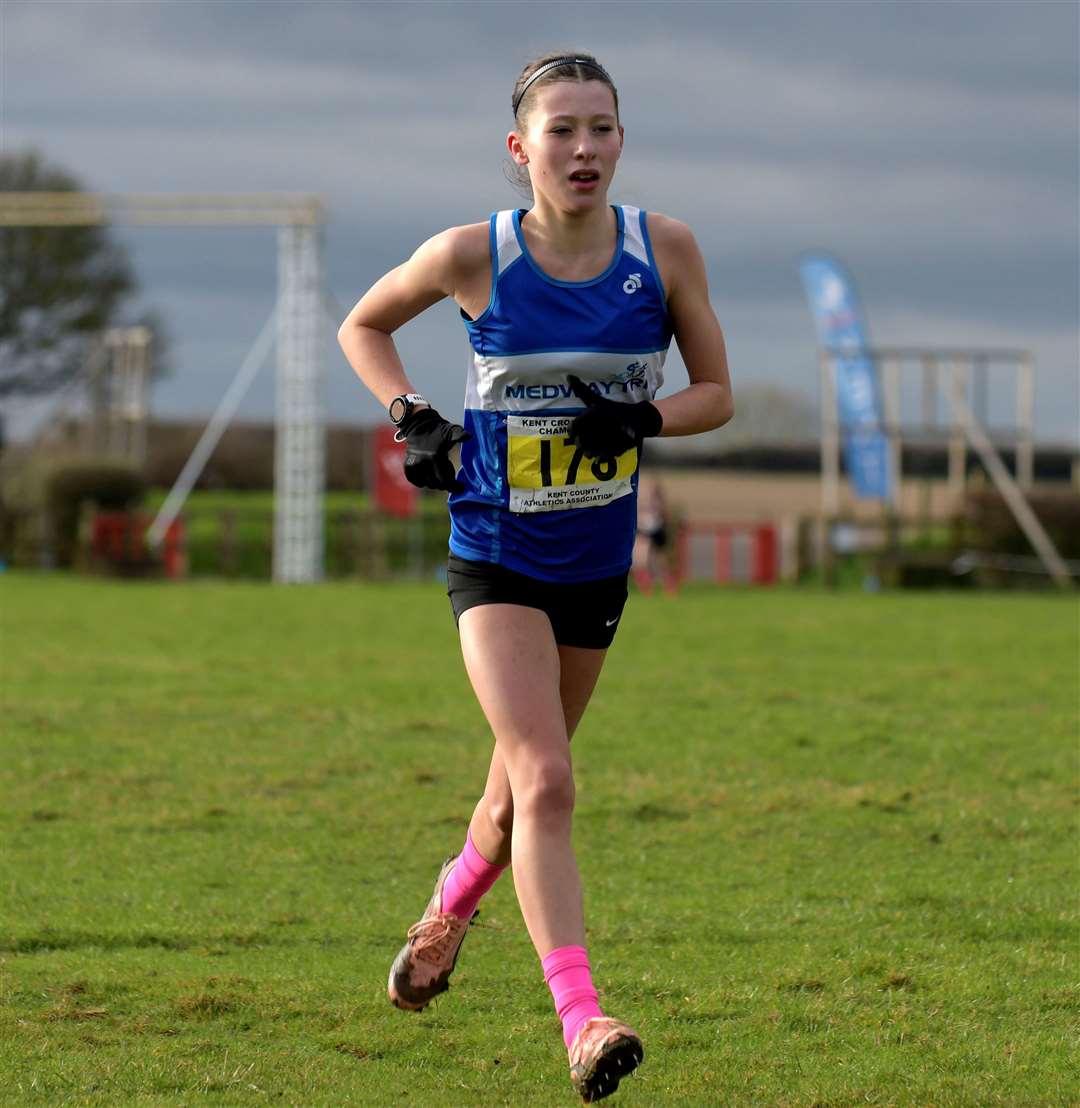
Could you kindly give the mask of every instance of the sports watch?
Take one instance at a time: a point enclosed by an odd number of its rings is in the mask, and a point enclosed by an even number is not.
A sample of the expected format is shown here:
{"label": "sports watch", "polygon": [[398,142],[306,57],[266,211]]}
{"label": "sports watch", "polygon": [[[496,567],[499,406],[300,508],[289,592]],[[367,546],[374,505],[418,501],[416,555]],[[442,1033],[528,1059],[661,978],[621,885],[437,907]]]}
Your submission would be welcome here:
{"label": "sports watch", "polygon": [[430,406],[428,400],[418,393],[409,393],[395,397],[388,406],[388,412],[391,422],[396,426],[400,426],[416,405],[420,404]]}

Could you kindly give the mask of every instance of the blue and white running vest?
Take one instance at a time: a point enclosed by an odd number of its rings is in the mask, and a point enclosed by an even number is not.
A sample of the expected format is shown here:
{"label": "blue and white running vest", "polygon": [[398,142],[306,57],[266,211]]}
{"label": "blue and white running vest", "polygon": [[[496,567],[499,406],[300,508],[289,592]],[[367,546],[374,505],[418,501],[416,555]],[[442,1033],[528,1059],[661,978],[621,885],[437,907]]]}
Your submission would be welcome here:
{"label": "blue and white running vest", "polygon": [[599,277],[583,282],[558,281],[544,273],[530,256],[521,229],[522,210],[499,211],[491,216],[492,292],[486,311],[473,321],[462,312],[472,347],[468,371],[463,425],[472,437],[462,445],[460,478],[466,490],[450,495],[451,552],[464,559],[495,563],[535,578],[559,583],[598,579],[622,573],[629,568],[636,527],[638,451],[634,448],[615,458],[586,459],[566,438],[571,421],[585,406],[572,394],[566,375],[575,373],[602,396],[627,404],[652,399],[663,382],[662,371],[673,330],[648,235],[644,211],[615,205],[618,232],[613,261]]}

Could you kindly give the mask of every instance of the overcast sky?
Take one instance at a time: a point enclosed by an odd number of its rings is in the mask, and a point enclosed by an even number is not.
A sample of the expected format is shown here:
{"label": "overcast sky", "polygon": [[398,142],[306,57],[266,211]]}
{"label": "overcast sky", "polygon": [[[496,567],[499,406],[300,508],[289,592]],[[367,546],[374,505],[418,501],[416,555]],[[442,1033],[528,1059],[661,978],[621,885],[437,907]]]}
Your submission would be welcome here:
{"label": "overcast sky", "polygon": [[[938,2],[566,3],[154,2],[2,0],[2,144],[7,151],[32,145],[98,192],[303,190],[324,198],[327,285],[342,311],[426,237],[447,226],[484,219],[491,210],[526,204],[503,179],[510,90],[524,62],[546,50],[577,47],[597,54],[619,87],[627,143],[611,196],[689,222],[707,258],[713,303],[726,332],[737,403],[739,384],[776,384],[816,397],[814,330],[796,270],[799,252],[823,246],[844,259],[857,280],[875,344],[1030,347],[1037,361],[1037,432],[1043,439],[1076,440],[1078,432],[1078,7],[1075,2]],[[131,252],[147,303],[162,312],[173,337],[174,374],[154,390],[156,415],[210,413],[273,307],[277,242],[271,229],[128,229],[116,230]],[[447,414],[462,411],[465,335],[452,306],[442,303],[399,333],[399,346],[415,383]],[[371,421],[380,413],[340,356],[327,320],[327,406],[336,421]],[[273,371],[267,365],[242,411],[252,419],[273,413]],[[1011,378],[1001,373],[991,393],[994,419],[1011,420]],[[681,380],[681,363],[673,357],[669,383]]]}

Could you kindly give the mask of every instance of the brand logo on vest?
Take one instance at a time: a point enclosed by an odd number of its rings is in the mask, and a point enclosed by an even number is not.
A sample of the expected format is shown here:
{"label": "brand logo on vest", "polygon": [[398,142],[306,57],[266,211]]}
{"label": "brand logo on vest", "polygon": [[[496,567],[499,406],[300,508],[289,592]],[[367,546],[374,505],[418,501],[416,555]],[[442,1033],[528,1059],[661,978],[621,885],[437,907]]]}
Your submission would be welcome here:
{"label": "brand logo on vest", "polygon": [[628,365],[624,371],[617,376],[616,380],[623,382],[625,390],[629,390],[636,387],[644,388],[647,384],[646,374],[648,366],[640,361],[634,361]]}
{"label": "brand logo on vest", "polygon": [[[646,361],[634,360],[613,377],[589,382],[589,387],[600,396],[626,395],[638,390],[648,390],[650,365]],[[573,390],[566,382],[529,384],[519,382],[503,385],[503,394],[506,399],[527,400],[571,400],[574,396]],[[578,369],[579,374],[590,372],[583,367]]]}
{"label": "brand logo on vest", "polygon": [[626,281],[622,285],[623,291],[627,294],[632,294],[642,287],[643,281],[641,273],[631,273]]}

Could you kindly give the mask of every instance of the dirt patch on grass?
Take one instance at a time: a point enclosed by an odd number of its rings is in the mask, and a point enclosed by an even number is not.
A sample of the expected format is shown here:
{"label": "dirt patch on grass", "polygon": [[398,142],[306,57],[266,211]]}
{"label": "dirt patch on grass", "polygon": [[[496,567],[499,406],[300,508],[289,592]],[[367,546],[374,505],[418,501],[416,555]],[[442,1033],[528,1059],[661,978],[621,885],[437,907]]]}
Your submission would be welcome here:
{"label": "dirt patch on grass", "polygon": [[796,993],[819,993],[824,991],[826,986],[823,981],[816,979],[809,978],[807,979],[797,979],[790,981],[782,982],[777,985],[778,991]]}
{"label": "dirt patch on grass", "polygon": [[899,990],[908,991],[912,991],[916,988],[915,983],[911,977],[903,973],[893,972],[888,975],[888,977],[879,984],[879,988],[883,991],[894,991]]}
{"label": "dirt patch on grass", "polygon": [[353,1057],[361,1061],[378,1060],[383,1057],[382,1053],[378,1051],[369,1051],[355,1044],[341,1042],[334,1045],[334,1050],[342,1054]]}
{"label": "dirt patch on grass", "polygon": [[174,1007],[180,1016],[189,1019],[211,1019],[232,1011],[236,1005],[231,995],[222,995],[212,989],[204,989],[182,994],[174,1000]]}
{"label": "dirt patch on grass", "polygon": [[43,1013],[41,1018],[48,1022],[62,1022],[66,1021],[77,1022],[107,1018],[109,1014],[107,1008],[89,1001],[87,997],[88,987],[84,981],[73,981],[58,988],[56,1001],[52,1008]]}

